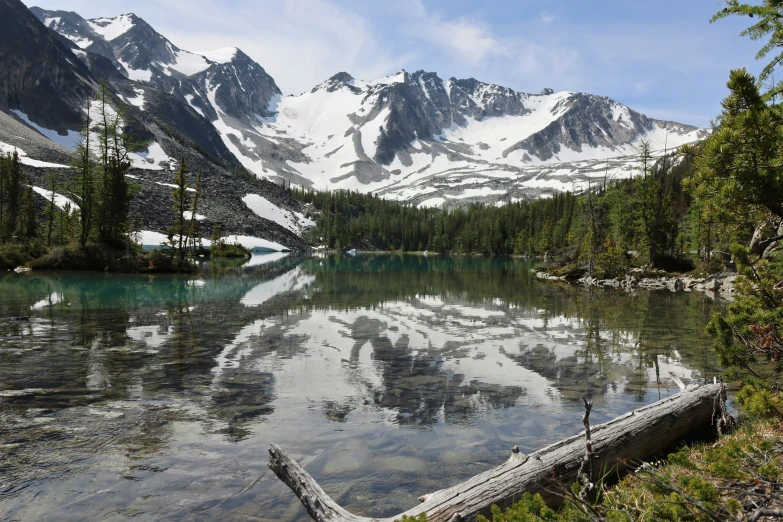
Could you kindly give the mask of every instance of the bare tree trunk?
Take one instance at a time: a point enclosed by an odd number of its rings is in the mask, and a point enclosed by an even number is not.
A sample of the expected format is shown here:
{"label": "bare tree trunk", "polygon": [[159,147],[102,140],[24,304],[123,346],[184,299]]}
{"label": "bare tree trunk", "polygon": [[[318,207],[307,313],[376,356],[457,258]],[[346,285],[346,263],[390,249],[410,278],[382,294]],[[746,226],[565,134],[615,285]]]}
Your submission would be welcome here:
{"label": "bare tree trunk", "polygon": [[[774,247],[777,242],[783,240],[783,221],[775,217],[771,216],[768,219],[762,222],[757,226],[751,239],[750,248],[751,253],[759,257],[763,257],[767,250]],[[771,232],[772,236],[767,235]]]}
{"label": "bare tree trunk", "polygon": [[[474,520],[478,514],[487,514],[493,504],[503,508],[518,500],[524,492],[540,493],[549,504],[556,505],[562,500],[549,489],[553,479],[567,483],[575,482],[584,454],[585,435],[582,433],[548,446],[530,455],[521,454],[515,446],[509,459],[501,465],[475,476],[460,484],[420,497],[421,505],[387,519],[372,519],[355,515],[345,510],[329,497],[311,476],[284,451],[276,445],[271,445],[269,466],[297,495],[313,519],[320,522],[391,522],[404,516],[416,516],[426,512],[428,522],[450,522]],[[604,475],[611,477],[640,461],[648,459],[664,452],[692,432],[711,428],[722,388],[720,383],[704,386],[693,385],[684,388],[677,394],[631,412],[604,424],[592,427],[590,437],[590,452],[594,474],[591,481],[597,482]]]}

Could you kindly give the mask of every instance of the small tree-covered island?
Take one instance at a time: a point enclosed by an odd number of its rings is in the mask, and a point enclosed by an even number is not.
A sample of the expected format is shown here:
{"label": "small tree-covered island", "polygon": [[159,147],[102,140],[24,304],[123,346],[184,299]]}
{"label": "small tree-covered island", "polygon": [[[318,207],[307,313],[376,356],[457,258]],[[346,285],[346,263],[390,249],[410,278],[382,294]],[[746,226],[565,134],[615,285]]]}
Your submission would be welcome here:
{"label": "small tree-covered island", "polygon": [[[476,8],[426,1],[383,7],[320,0],[302,5],[161,5],[142,14],[177,36],[177,45],[139,16],[53,10],[17,0],[0,0],[0,421],[0,518],[11,520],[249,520],[299,522],[783,521],[783,82],[783,0],[724,1],[715,6],[619,7],[483,6]],[[301,88],[322,68],[344,63],[371,72],[419,60],[462,71],[466,66],[500,79],[532,75],[596,86],[560,69],[599,48],[610,54],[590,63],[615,81],[635,87],[615,90],[639,105],[675,101],[664,71],[696,66],[704,77],[677,92],[688,105],[707,95],[709,75],[720,69],[723,99],[708,128],[655,119],[605,96],[545,88],[535,95],[479,80],[403,70],[368,82],[341,71],[314,87]],[[692,20],[709,29],[746,27],[732,46],[751,40],[760,61],[725,70],[713,63],[726,49],[694,48],[687,67],[662,50],[644,50],[652,81],[614,61],[629,52],[624,28]],[[254,57],[233,46],[197,53],[184,48],[242,39]],[[508,25],[527,36],[500,37]],[[289,95],[255,59],[268,64]],[[526,26],[543,43],[529,46]]]}
{"label": "small tree-covered island", "polygon": [[[66,177],[54,170],[49,173],[45,190],[37,190],[46,200],[41,213],[36,207],[34,188],[24,173],[18,150],[8,152],[0,161],[0,223],[3,233],[3,244],[0,256],[0,268],[64,269],[139,272],[189,272],[194,270],[192,259],[199,257],[250,257],[250,250],[237,243],[228,245],[221,237],[218,223],[213,225],[210,249],[204,248],[201,226],[197,219],[202,173],[198,174],[191,188],[188,184],[189,169],[184,158],[179,161],[174,180],[170,209],[160,208],[173,216],[174,224],[168,228],[165,241],[158,244],[162,249],[146,251],[140,243],[138,218],[131,213],[131,204],[136,195],[136,187],[129,172],[132,165],[129,154],[146,145],[136,141],[124,130],[128,122],[126,105],[118,104],[116,111],[111,107],[109,86],[102,82],[99,86],[96,100],[89,99],[85,110],[87,123],[80,134],[80,141],[73,156],[71,175]],[[70,194],[72,200],[60,194]]]}

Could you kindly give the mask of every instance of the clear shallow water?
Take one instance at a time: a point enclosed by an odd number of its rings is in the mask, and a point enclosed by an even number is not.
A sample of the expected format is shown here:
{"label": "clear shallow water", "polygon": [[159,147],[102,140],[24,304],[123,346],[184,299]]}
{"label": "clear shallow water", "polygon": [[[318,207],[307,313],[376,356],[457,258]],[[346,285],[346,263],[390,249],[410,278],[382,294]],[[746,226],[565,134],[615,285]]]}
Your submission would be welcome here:
{"label": "clear shallow water", "polygon": [[[532,279],[526,260],[382,255],[304,259],[278,255],[254,257],[247,267],[210,264],[200,278],[38,272],[0,275],[0,520],[309,520],[295,497],[266,467],[268,445],[274,441],[290,451],[339,503],[362,515],[387,517],[415,505],[417,496],[456,483],[505,460],[515,443],[524,453],[580,431],[583,395],[595,401],[591,421],[600,422],[678,391],[668,376],[672,371],[687,382],[711,380],[717,368],[702,329],[714,306],[703,294],[642,293],[631,295],[611,290],[562,289]],[[29,322],[10,321],[10,317],[30,315]]]}

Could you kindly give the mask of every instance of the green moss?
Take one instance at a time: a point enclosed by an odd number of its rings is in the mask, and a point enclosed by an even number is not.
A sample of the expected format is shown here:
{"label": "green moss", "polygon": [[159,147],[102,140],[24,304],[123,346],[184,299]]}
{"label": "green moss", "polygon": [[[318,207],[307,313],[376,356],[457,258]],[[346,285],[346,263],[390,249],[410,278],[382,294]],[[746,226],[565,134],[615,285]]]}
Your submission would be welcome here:
{"label": "green moss", "polygon": [[690,459],[689,452],[687,448],[681,448],[680,450],[674,453],[669,454],[667,459],[670,463],[678,465],[686,468],[694,466]]}
{"label": "green moss", "polygon": [[759,475],[771,481],[777,481],[781,475],[781,471],[779,467],[773,463],[769,463],[759,467],[758,470]]}
{"label": "green moss", "polygon": [[[719,519],[744,518],[743,506],[733,495],[736,488],[749,491],[758,490],[758,501],[775,506],[779,509],[783,506],[783,498],[772,496],[757,488],[756,474],[770,481],[778,481],[783,474],[783,452],[778,441],[783,437],[783,423],[774,419],[746,421],[733,433],[723,437],[714,444],[697,444],[681,448],[660,465],[647,467],[624,478],[616,485],[602,488],[599,503],[576,506],[575,496],[557,511],[548,508],[540,495],[525,494],[520,500],[504,511],[493,506],[491,522],[524,522],[541,520],[564,522],[592,521],[600,518],[612,522],[649,521],[688,521],[703,522]],[[479,516],[477,521],[490,522],[487,518]],[[585,511],[595,513],[588,516]]]}
{"label": "green moss", "polygon": [[[530,522],[543,520],[548,521],[555,521],[560,520],[558,513],[548,507],[545,503],[542,497],[538,494],[532,495],[526,492],[521,499],[504,511],[502,511],[496,506],[492,506],[492,522]],[[477,518],[477,522],[489,522],[489,520],[480,514]]]}
{"label": "green moss", "polygon": [[402,519],[396,519],[395,522],[426,522],[427,520],[426,514],[421,514],[419,515],[414,517],[410,517],[403,515]]}

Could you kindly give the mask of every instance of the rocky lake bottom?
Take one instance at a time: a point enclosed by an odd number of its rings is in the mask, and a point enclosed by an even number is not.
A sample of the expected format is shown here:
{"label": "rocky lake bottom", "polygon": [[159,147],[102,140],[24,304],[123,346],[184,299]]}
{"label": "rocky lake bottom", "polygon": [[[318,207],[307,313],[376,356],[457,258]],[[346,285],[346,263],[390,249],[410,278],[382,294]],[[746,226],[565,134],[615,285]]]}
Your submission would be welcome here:
{"label": "rocky lake bottom", "polygon": [[535,278],[530,260],[408,255],[368,255],[303,258],[284,254],[255,255],[247,264],[211,263],[203,266],[200,276],[143,276],[36,272],[0,276],[0,520],[123,520],[127,519],[308,521],[297,498],[266,467],[268,446],[274,441],[292,454],[339,503],[357,514],[389,517],[416,504],[418,496],[459,482],[505,460],[514,444],[526,453],[581,430],[582,396],[595,401],[591,420],[596,424],[679,391],[670,373],[687,382],[710,382],[719,369],[702,326],[720,305],[702,293],[559,287]]}

